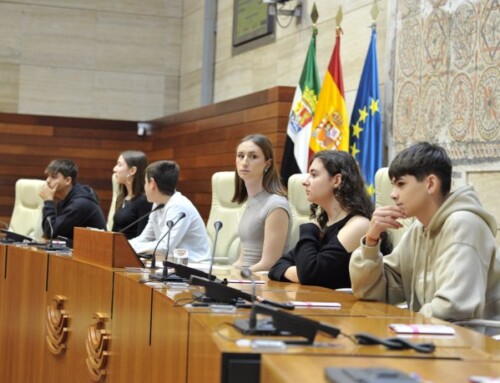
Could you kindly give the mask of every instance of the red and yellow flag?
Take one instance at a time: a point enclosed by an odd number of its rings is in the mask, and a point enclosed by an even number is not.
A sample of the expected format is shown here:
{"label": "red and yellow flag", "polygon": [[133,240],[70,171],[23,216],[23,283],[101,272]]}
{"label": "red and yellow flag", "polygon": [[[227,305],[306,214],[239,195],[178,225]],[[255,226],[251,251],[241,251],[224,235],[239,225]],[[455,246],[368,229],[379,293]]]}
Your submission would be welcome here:
{"label": "red and yellow flag", "polygon": [[309,147],[312,154],[322,150],[339,150],[348,151],[349,141],[349,124],[345,102],[343,80],[340,56],[340,37],[341,29],[337,28],[335,45],[319,96],[314,116],[313,125]]}

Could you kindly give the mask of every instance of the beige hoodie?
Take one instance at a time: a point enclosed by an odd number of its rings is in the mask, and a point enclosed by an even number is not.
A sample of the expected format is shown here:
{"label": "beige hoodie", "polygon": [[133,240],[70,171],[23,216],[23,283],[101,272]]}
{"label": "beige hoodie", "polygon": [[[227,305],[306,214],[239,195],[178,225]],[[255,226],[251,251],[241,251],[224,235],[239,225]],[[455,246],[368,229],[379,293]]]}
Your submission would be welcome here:
{"label": "beige hoodie", "polygon": [[411,310],[446,320],[463,320],[477,318],[500,320],[500,255],[495,244],[496,224],[495,218],[481,206],[477,195],[471,186],[463,186],[452,193],[434,215],[426,229],[418,220],[411,226],[390,255],[383,258],[377,246],[369,247],[362,244],[352,255],[350,263],[350,275],[354,294],[359,298],[384,301],[394,304],[407,301]]}

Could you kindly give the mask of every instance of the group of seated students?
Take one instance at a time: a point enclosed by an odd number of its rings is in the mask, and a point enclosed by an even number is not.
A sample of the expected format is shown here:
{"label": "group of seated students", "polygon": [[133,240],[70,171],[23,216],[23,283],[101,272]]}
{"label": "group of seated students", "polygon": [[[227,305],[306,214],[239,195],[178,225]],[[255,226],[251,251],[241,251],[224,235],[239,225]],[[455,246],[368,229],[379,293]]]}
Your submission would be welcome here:
{"label": "group of seated students", "polygon": [[[406,301],[410,310],[446,320],[500,319],[500,256],[495,241],[496,219],[482,207],[472,186],[463,186],[451,192],[452,164],[445,150],[440,146],[422,142],[400,151],[389,166],[389,176],[393,184],[391,196],[396,205],[374,208],[357,164],[349,153],[340,151],[320,151],[313,156],[306,179],[303,183],[311,212],[311,221],[300,226],[300,235],[297,243],[290,243],[292,213],[277,168],[272,143],[266,136],[256,134],[243,137],[236,150],[234,203],[247,204],[237,229],[242,248],[233,268],[247,267],[254,272],[267,271],[270,279],[325,287],[333,289],[352,287],[354,295],[359,298],[398,304]],[[205,225],[195,206],[177,190],[179,167],[174,161],[158,161],[148,165],[143,152],[128,151],[121,154],[113,170],[120,187],[112,231],[119,231],[153,209],[148,219],[124,231],[132,246],[138,253],[156,251],[161,254],[178,247],[187,249],[191,263],[209,260],[209,244]],[[46,238],[60,235],[71,238],[74,225],[105,229],[106,223],[93,189],[76,182],[77,168],[71,160],[54,160],[46,168],[47,180],[39,195],[45,200],[43,211],[43,227]],[[393,249],[388,240],[387,229],[401,229],[400,219],[415,217],[414,222]],[[169,243],[160,240],[170,230]]]}

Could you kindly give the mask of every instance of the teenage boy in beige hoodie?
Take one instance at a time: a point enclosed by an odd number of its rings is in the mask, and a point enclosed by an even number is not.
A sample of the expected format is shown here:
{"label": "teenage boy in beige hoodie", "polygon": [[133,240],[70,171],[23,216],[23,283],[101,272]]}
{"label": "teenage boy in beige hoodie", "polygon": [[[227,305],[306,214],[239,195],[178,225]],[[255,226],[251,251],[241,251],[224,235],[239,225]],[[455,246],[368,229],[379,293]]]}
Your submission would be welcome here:
{"label": "teenage boy in beige hoodie", "polygon": [[[399,153],[390,165],[389,174],[393,184],[391,196],[397,205],[378,208],[374,213],[365,237],[361,241],[361,245],[352,255],[350,262],[350,274],[354,295],[363,299],[377,300],[395,304],[406,301],[410,309],[426,315],[452,321],[477,318],[500,319],[500,256],[497,252],[494,238],[496,234],[496,220],[481,205],[477,195],[471,186],[463,186],[450,193],[452,166],[451,161],[443,148],[424,142],[412,146]],[[403,227],[398,220],[413,216],[417,219],[404,235],[391,254],[383,257],[379,249],[381,233],[388,229]]]}

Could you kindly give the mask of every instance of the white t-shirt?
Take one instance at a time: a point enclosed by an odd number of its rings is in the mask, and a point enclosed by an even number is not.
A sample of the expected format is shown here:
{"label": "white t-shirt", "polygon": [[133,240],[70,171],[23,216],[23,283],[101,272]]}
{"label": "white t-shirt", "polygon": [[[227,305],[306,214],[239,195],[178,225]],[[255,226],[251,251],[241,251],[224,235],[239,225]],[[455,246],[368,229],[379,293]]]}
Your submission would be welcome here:
{"label": "white t-shirt", "polygon": [[[183,196],[180,192],[175,192],[171,197],[165,207],[154,212],[149,217],[148,222],[142,233],[137,237],[130,240],[131,245],[137,253],[152,253],[157,245],[158,245],[155,255],[164,255],[168,252],[170,256],[175,248],[182,248],[188,250],[189,258],[190,262],[202,262],[210,259],[209,252],[209,241],[204,223],[199,213],[196,208],[187,197]],[[167,223],[170,219],[175,224],[171,230],[169,236]],[[181,213],[185,213],[185,217],[179,220]],[[163,238],[159,244],[157,242]]]}

